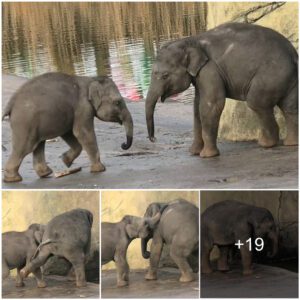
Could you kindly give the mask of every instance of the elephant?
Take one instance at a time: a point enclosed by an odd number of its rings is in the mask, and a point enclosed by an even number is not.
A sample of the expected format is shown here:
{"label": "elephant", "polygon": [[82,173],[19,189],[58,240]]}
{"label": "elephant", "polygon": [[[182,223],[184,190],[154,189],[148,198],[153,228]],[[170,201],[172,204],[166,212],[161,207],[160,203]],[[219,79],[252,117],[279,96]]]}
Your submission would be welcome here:
{"label": "elephant", "polygon": [[[170,245],[170,255],[180,270],[181,273],[180,282],[192,282],[195,278],[192,272],[198,272],[198,268],[192,269],[189,262],[190,258],[196,258],[199,262],[199,209],[191,203],[183,199],[178,199],[168,203],[153,203],[149,205],[143,217],[152,217],[160,211],[161,215],[159,223],[151,230],[149,235],[141,240],[141,249],[143,257],[146,259],[150,258],[150,266],[145,276],[146,280],[157,280],[157,271],[164,243],[165,244]],[[147,250],[147,243],[152,237],[152,242],[150,252]]]}
{"label": "elephant", "polygon": [[252,254],[249,248],[249,244],[245,242],[250,238],[255,239],[259,237],[263,239],[265,244],[271,242],[272,244],[272,252],[268,253],[268,257],[274,257],[278,250],[278,234],[275,222],[271,213],[268,209],[238,202],[238,201],[228,200],[216,203],[208,207],[201,215],[201,259],[202,273],[207,274],[213,271],[210,264],[210,252],[215,244],[220,250],[220,257],[218,261],[218,271],[229,271],[228,259],[228,255],[231,248],[239,241],[244,244],[240,248],[243,270],[243,275],[249,275],[253,273],[252,264]]}
{"label": "elephant", "polygon": [[245,102],[257,115],[260,121],[262,129],[258,142],[263,147],[273,147],[279,142],[279,130],[274,115],[274,108],[276,104],[282,111],[286,121],[287,133],[283,145],[298,145],[298,54],[290,42],[283,36],[272,29],[253,24],[227,23],[196,36],[187,37],[166,43],[159,50],[152,67],[151,83],[146,98],[145,106],[148,134],[150,141],[154,142],[154,109],[159,98],[163,103],[166,98],[186,90],[191,84],[195,87],[194,110],[194,139],[189,151],[194,155],[199,155],[203,158],[218,156],[217,140],[220,117],[224,107],[226,97]]}
{"label": "elephant", "polygon": [[45,229],[42,240],[30,262],[19,272],[22,278],[26,277],[32,272],[46,263],[46,262],[50,256],[54,255],[65,258],[67,260],[71,263],[75,273],[77,287],[82,287],[86,286],[85,265],[90,248],[91,240],[91,229],[93,222],[93,214],[89,211],[85,209],[74,209],[56,216],[45,225]]}
{"label": "elephant", "polygon": [[[42,239],[43,234],[44,230],[44,225],[38,224],[31,224],[26,231],[20,232],[12,231],[6,232],[2,234],[2,278],[4,279],[8,277],[11,270],[17,268],[16,287],[23,287],[24,285],[23,279],[20,275],[20,271],[23,267],[29,263]],[[42,288],[46,287],[46,283],[43,279],[43,276],[40,268],[38,267],[32,271],[36,279],[38,288]]]}
{"label": "elephant", "polygon": [[122,287],[127,286],[129,282],[129,266],[126,257],[127,253],[127,249],[132,240],[136,238],[143,238],[149,235],[149,231],[159,222],[160,216],[159,211],[155,216],[148,218],[142,218],[134,216],[128,215],[124,216],[121,221],[117,223],[113,223],[103,222],[101,225],[101,264],[103,265],[111,261],[115,261],[117,269],[117,286]]}
{"label": "elephant", "polygon": [[94,117],[107,122],[117,122],[124,125],[127,139],[121,146],[125,151],[131,147],[133,138],[133,123],[131,115],[115,83],[109,78],[105,76],[91,77],[69,75],[58,72],[53,72],[38,76],[25,83],[12,97],[5,108],[2,119],[6,116],[10,116],[10,124],[12,131],[12,152],[5,166],[4,182],[17,182],[23,180],[18,171],[24,157],[33,151],[33,166],[38,176],[42,178],[49,176],[52,172],[45,160],[45,141],[60,136],[71,148],[62,155],[62,160],[68,168],[80,154],[83,148],[87,152],[91,165],[90,172],[105,172],[105,167],[101,162],[94,127]]}

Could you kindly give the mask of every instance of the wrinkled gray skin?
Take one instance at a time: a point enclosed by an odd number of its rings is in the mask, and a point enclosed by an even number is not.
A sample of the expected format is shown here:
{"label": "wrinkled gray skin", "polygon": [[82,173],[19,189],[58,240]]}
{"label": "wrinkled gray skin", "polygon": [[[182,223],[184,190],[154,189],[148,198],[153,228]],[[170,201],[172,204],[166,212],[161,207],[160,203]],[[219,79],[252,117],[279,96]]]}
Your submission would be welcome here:
{"label": "wrinkled gray skin", "polygon": [[254,240],[259,237],[263,239],[265,245],[272,243],[272,252],[267,255],[274,258],[278,250],[278,235],[273,217],[269,210],[251,205],[246,204],[235,201],[228,200],[214,204],[207,208],[205,212],[201,216],[201,261],[202,273],[211,273],[212,269],[210,263],[210,252],[215,244],[220,250],[220,256],[218,262],[218,271],[229,271],[228,260],[228,255],[231,247],[239,240],[245,244],[240,250],[242,261],[244,275],[252,274],[252,254],[249,250],[249,244],[245,242],[251,237]]}
{"label": "wrinkled gray skin", "polygon": [[142,218],[134,216],[125,215],[120,222],[116,223],[111,223],[105,222],[101,224],[101,264],[103,265],[111,261],[115,261],[117,270],[117,286],[120,287],[127,286],[129,281],[129,266],[126,259],[127,249],[132,240],[136,238],[144,238],[148,236],[150,232],[156,225],[159,221],[160,217],[159,211],[156,215],[151,218]]}
{"label": "wrinkled gray skin", "polygon": [[258,143],[264,147],[271,147],[277,144],[279,137],[278,125],[275,120],[273,110],[276,105],[282,110],[286,121],[287,135],[284,141],[284,145],[298,145],[298,55],[294,47],[285,37],[271,29],[252,24],[230,23],[219,26],[200,35],[181,39],[171,42],[161,47],[153,65],[151,82],[146,100],[146,117],[149,139],[154,142],[154,110],[159,97],[163,103],[166,98],[185,90],[192,84],[195,88],[194,113],[194,140],[190,149],[190,153],[204,157],[212,157],[220,154],[216,144],[220,117],[224,107],[226,97],[243,101],[257,114],[261,123],[262,132]]}
{"label": "wrinkled gray skin", "polygon": [[91,172],[101,172],[106,169],[101,162],[94,129],[94,116],[103,121],[116,122],[124,125],[127,137],[127,141],[120,146],[125,150],[131,147],[133,135],[133,124],[131,115],[118,89],[112,80],[105,76],[93,77],[86,77],[76,76],[59,73],[48,73],[34,78],[23,85],[13,96],[4,111],[3,117],[10,115],[10,123],[12,130],[12,152],[5,166],[4,181],[9,182],[15,182],[23,180],[18,171],[22,161],[27,154],[33,152],[33,165],[36,172],[40,177],[45,177],[51,174],[52,170],[46,165],[44,150],[46,140],[60,136],[71,148],[63,154],[62,159],[66,166],[70,167],[72,163],[80,154],[83,146],[89,157],[91,164]]}
{"label": "wrinkled gray skin", "polygon": [[75,273],[77,287],[82,287],[86,285],[85,266],[90,248],[91,238],[91,229],[93,221],[93,216],[90,211],[83,209],[75,209],[59,215],[55,217],[45,226],[45,230],[43,235],[42,242],[39,246],[33,258],[20,272],[21,277],[25,278],[36,269],[44,265],[50,256],[54,255],[65,258],[67,260],[71,263]]}
{"label": "wrinkled gray skin", "polygon": [[[183,199],[179,199],[168,203],[153,203],[149,205],[145,213],[144,217],[151,217],[158,212],[162,214],[159,222],[146,238],[142,239],[141,244],[141,249],[143,257],[147,259],[150,257],[150,265],[147,273],[144,279],[151,280],[157,280],[157,271],[164,243],[165,244],[170,245],[170,256],[177,265],[181,273],[180,282],[189,282],[194,280],[193,271],[198,273],[198,269],[192,270],[189,261],[192,256],[198,260],[199,252],[199,209],[191,203]],[[147,243],[152,238],[150,253],[147,250]]]}
{"label": "wrinkled gray skin", "polygon": [[[43,234],[44,230],[44,225],[36,224],[31,224],[26,231],[20,232],[13,231],[2,233],[2,279],[6,279],[9,275],[11,269],[17,269],[16,287],[23,287],[24,285],[23,279],[20,275],[20,271],[23,267],[29,263],[31,259],[34,255],[42,239]],[[35,269],[34,268],[33,273],[37,281],[37,285],[40,289],[46,287],[46,284],[43,279],[42,273],[39,267]]]}

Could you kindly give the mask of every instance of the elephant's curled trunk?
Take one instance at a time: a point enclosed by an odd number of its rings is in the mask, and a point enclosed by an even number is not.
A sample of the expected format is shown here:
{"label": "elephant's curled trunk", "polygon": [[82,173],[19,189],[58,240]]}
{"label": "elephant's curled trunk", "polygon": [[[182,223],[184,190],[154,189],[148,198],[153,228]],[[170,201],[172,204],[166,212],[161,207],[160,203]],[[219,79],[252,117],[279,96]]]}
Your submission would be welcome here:
{"label": "elephant's curled trunk", "polygon": [[148,259],[150,258],[150,253],[151,252],[147,251],[147,245],[150,238],[146,237],[148,238],[145,238],[141,239],[141,250],[143,258]]}
{"label": "elephant's curled trunk", "polygon": [[154,113],[155,107],[159,97],[155,94],[151,92],[151,87],[150,90],[148,92],[146,100],[146,118],[148,134],[149,139],[151,142],[155,142],[155,138],[154,133],[155,129],[154,124]]}
{"label": "elephant's curled trunk", "polygon": [[132,144],[133,138],[133,121],[130,113],[127,109],[123,117],[123,123],[125,128],[126,134],[126,142],[122,143],[121,148],[124,150],[126,150],[130,148]]}

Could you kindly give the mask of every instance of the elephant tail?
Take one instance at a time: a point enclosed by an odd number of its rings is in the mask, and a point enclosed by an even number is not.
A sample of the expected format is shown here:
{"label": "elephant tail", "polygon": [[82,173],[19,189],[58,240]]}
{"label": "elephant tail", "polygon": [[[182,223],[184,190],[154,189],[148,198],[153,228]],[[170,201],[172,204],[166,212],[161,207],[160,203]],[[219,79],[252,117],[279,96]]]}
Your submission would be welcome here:
{"label": "elephant tail", "polygon": [[43,246],[44,246],[51,243],[55,243],[56,242],[50,239],[48,239],[46,240],[39,244],[39,245],[36,250],[34,254],[31,258],[31,260],[35,259]]}

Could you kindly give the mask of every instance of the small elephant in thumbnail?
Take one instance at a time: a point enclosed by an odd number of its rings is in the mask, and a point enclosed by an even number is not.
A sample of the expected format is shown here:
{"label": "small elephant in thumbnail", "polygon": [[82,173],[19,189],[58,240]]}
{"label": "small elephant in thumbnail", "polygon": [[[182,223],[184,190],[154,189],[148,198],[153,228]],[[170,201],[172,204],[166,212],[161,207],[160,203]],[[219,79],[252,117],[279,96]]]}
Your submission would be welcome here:
{"label": "small elephant in thumbnail", "polygon": [[204,158],[220,155],[217,146],[217,138],[220,118],[227,98],[244,101],[257,115],[261,123],[262,131],[258,142],[263,147],[274,147],[279,141],[279,130],[274,115],[274,107],[279,106],[286,120],[287,134],[283,145],[298,145],[298,54],[296,50],[287,38],[272,29],[252,24],[234,23],[227,23],[195,36],[187,37],[164,44],[159,50],[152,68],[151,82],[146,99],[146,117],[149,139],[155,142],[154,131],[154,114],[156,103],[160,98],[163,103],[166,98],[184,91],[192,84],[195,88],[194,111],[194,140],[189,152]]}
{"label": "small elephant in thumbnail", "polygon": [[[24,285],[23,279],[20,275],[20,270],[28,264],[35,253],[39,245],[42,240],[44,229],[44,225],[38,224],[31,224],[26,231],[20,232],[13,231],[2,233],[2,279],[6,279],[9,275],[11,269],[17,269],[16,287],[23,287]],[[42,288],[46,287],[40,267],[36,267],[32,272],[36,279],[38,288]]]}
{"label": "small elephant in thumbnail", "polygon": [[252,254],[249,250],[249,244],[245,242],[250,238],[254,239],[259,238],[272,243],[272,252],[267,255],[274,258],[278,250],[278,235],[274,219],[270,211],[265,208],[258,207],[230,200],[226,200],[212,205],[205,210],[201,216],[201,259],[202,273],[211,273],[212,269],[210,263],[210,252],[215,245],[220,249],[220,257],[218,261],[218,271],[229,271],[228,259],[228,255],[231,247],[239,241],[244,244],[240,249],[244,275],[252,274]]}
{"label": "small elephant in thumbnail", "polygon": [[129,276],[129,268],[126,257],[128,247],[132,240],[136,238],[143,238],[149,235],[149,231],[153,229],[159,221],[160,217],[160,213],[158,211],[153,217],[149,217],[143,218],[128,215],[123,217],[121,221],[117,223],[111,223],[105,222],[101,224],[101,264],[103,265],[111,261],[115,261],[117,269],[117,283],[118,287],[128,286]]}
{"label": "small elephant in thumbnail", "polygon": [[82,287],[86,285],[85,266],[90,248],[91,240],[91,230],[93,222],[93,215],[90,211],[83,209],[74,209],[61,214],[55,217],[45,225],[45,228],[42,240],[32,259],[20,272],[21,277],[24,278],[28,276],[33,271],[45,264],[49,257],[52,255],[63,257],[71,263],[75,273],[77,287]]}
{"label": "small elephant in thumbnail", "polygon": [[133,138],[133,121],[125,102],[114,82],[106,76],[92,77],[77,76],[60,73],[46,73],[30,80],[22,86],[12,97],[4,110],[3,117],[9,116],[12,133],[12,152],[5,166],[4,177],[4,182],[15,182],[23,180],[18,171],[25,156],[33,151],[33,166],[39,177],[46,177],[52,173],[45,160],[45,141],[60,136],[71,148],[62,155],[63,161],[68,168],[80,154],[83,146],[89,157],[91,164],[90,172],[101,172],[106,169],[101,162],[94,127],[94,117],[106,122],[117,122],[125,126],[127,141],[120,146],[125,150],[131,147]]}
{"label": "small elephant in thumbnail", "polygon": [[[151,217],[160,212],[161,214],[160,220],[150,232],[149,235],[141,240],[141,248],[143,257],[147,259],[150,257],[150,266],[144,279],[151,280],[157,280],[157,271],[164,243],[165,244],[170,245],[170,256],[177,265],[181,273],[180,282],[189,282],[195,280],[193,272],[198,272],[198,268],[192,269],[189,262],[189,258],[195,257],[198,262],[199,258],[199,209],[191,203],[183,199],[179,199],[168,203],[153,203],[149,205],[143,217]],[[152,237],[152,242],[150,252],[147,250],[147,243]]]}

